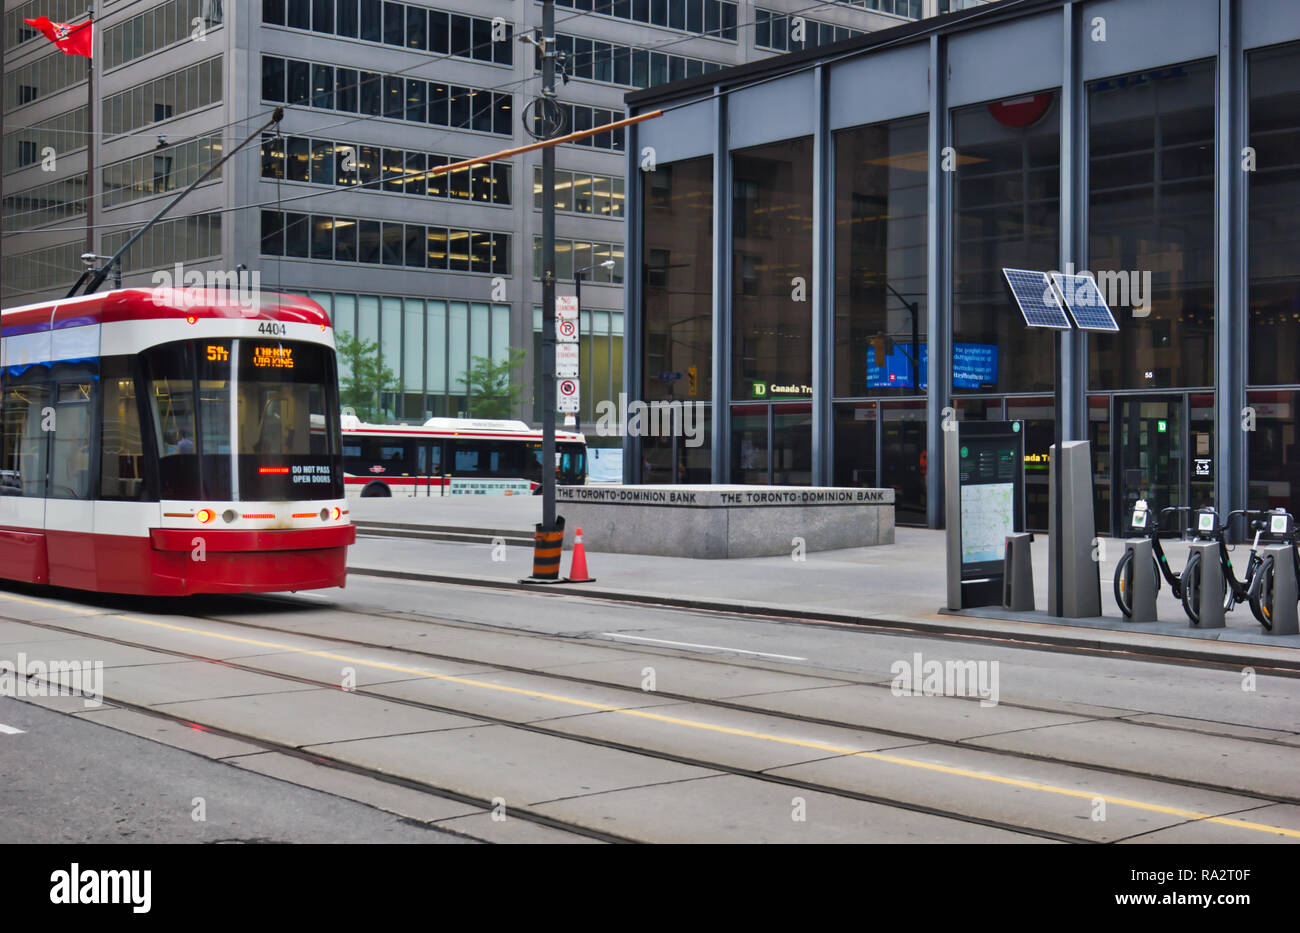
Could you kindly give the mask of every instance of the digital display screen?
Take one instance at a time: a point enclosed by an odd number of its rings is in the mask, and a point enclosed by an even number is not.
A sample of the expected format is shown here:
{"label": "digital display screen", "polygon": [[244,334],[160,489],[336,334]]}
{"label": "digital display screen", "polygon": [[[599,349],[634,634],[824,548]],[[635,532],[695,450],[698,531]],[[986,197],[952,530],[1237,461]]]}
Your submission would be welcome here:
{"label": "digital display screen", "polygon": [[[876,366],[874,351],[868,350],[866,380],[867,388],[909,388],[924,389],[928,387],[928,345],[921,344],[919,359],[919,386],[913,373],[912,348],[911,343],[896,343],[885,357],[882,366]],[[995,386],[997,382],[998,350],[997,345],[966,343],[955,343],[953,350],[953,388],[977,389]]]}
{"label": "digital display screen", "polygon": [[1213,532],[1215,528],[1215,514],[1206,512],[1208,513],[1201,513],[1198,517],[1198,530],[1202,532]]}
{"label": "digital display screen", "polygon": [[1133,528],[1144,528],[1146,524],[1148,513],[1145,509],[1138,508],[1134,510],[1131,523]]}
{"label": "digital display screen", "polygon": [[206,360],[209,362],[227,362],[229,359],[229,350],[225,347],[220,345],[210,344],[206,346]]}
{"label": "digital display screen", "polygon": [[255,368],[294,369],[293,351],[291,347],[277,346],[253,346],[252,363]]}
{"label": "digital display screen", "polygon": [[1287,531],[1288,520],[1286,516],[1282,515],[1276,515],[1271,517],[1270,532],[1276,535],[1285,535]]}

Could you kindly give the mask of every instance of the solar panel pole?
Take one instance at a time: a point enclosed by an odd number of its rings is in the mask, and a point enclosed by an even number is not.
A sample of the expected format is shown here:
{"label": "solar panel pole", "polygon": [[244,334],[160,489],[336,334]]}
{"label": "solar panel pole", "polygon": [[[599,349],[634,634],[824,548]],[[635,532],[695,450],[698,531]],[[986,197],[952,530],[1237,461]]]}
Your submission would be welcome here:
{"label": "solar panel pole", "polygon": [[1064,615],[1063,598],[1063,479],[1063,459],[1062,454],[1064,435],[1063,417],[1064,411],[1064,395],[1061,376],[1065,335],[1068,331],[1058,330],[1054,335],[1053,372],[1054,392],[1054,436],[1055,446],[1051,464],[1053,488],[1054,512],[1050,536],[1053,549],[1054,567],[1050,609],[1052,615],[1059,617]]}

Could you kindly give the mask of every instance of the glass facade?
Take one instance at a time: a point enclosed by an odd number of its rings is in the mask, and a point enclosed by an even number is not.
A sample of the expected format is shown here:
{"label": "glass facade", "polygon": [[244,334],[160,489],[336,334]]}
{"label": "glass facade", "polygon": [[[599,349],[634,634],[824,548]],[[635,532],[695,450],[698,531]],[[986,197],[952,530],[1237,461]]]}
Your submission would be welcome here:
{"label": "glass facade", "polygon": [[[840,131],[835,134],[834,295],[834,394],[838,398],[873,396],[923,396],[927,383],[927,142],[928,120],[923,116]],[[886,484],[894,489],[897,515],[925,513],[924,403],[889,407],[883,419],[876,403],[835,404],[833,485],[871,487]]]}
{"label": "glass facade", "polygon": [[[1209,58],[1205,40],[1171,30],[1143,5],[1114,5],[1129,35],[1150,33],[1139,45],[1101,48],[1079,19],[1009,14],[1024,32],[1016,42],[1073,43],[1084,79],[1064,94],[1058,62],[1004,61],[981,73],[971,48],[1007,54],[1005,23],[966,18],[958,31],[939,24],[936,37],[891,39],[811,60],[823,70],[823,108],[778,140],[754,131],[751,116],[790,101],[806,77],[777,60],[741,90],[724,85],[718,147],[701,140],[694,151],[731,149],[727,191],[711,191],[707,157],[640,175],[627,214],[646,231],[629,307],[640,308],[644,399],[679,369],[677,334],[664,338],[663,281],[690,220],[657,220],[685,165],[700,164],[698,220],[714,197],[728,197],[727,241],[710,244],[711,260],[732,263],[719,292],[700,274],[699,333],[716,333],[720,315],[728,327],[721,450],[713,450],[714,482],[875,486],[895,489],[897,522],[942,525],[942,462],[934,444],[949,420],[1024,421],[1028,529],[1046,528],[1051,445],[1057,428],[1053,333],[1027,327],[1005,285],[1004,268],[1075,272],[1094,276],[1120,331],[1075,334],[1066,435],[1091,442],[1097,532],[1107,533],[1138,498],[1164,506],[1290,507],[1300,470],[1295,411],[1300,398],[1300,29],[1281,0],[1237,6],[1219,49],[1244,48],[1237,63]],[[901,87],[930,78],[929,104],[951,100],[942,112],[903,111],[885,122],[844,119],[853,113],[889,115],[891,106],[854,99],[876,65]],[[702,134],[697,84],[677,94],[652,90],[629,95],[631,113],[666,110],[652,133]],[[648,444],[628,471],[634,479],[667,472],[665,454]],[[930,327],[937,323],[946,339],[942,378],[931,378]],[[759,43],[773,42],[773,17],[759,8]],[[948,74],[943,88],[933,87],[935,54]],[[824,274],[827,288],[812,295],[811,276]],[[1196,0],[1197,15],[1212,16],[1215,4]]]}
{"label": "glass facade", "polygon": [[[488,357],[498,362],[507,359],[510,342],[510,306],[506,304],[311,291],[305,294],[328,311],[338,336],[349,335],[377,344],[380,364],[392,372],[393,380],[381,393],[380,406],[383,419],[421,422],[429,417],[468,416],[470,409],[466,378],[474,356]],[[340,379],[349,377],[346,359],[339,357]]]}

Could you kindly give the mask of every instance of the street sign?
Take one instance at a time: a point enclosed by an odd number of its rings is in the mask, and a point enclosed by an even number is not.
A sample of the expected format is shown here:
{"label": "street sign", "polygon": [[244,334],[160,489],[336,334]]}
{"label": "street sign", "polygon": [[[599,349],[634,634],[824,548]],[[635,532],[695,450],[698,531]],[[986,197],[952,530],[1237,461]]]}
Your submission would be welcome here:
{"label": "street sign", "polygon": [[562,378],[571,377],[575,378],[580,375],[579,366],[579,345],[575,342],[558,342],[556,346],[556,376]]}
{"label": "street sign", "polygon": [[557,296],[555,300],[556,302],[556,315],[557,321],[568,320],[576,321],[579,313],[578,300],[575,296]]}
{"label": "street sign", "polygon": [[577,379],[571,378],[557,378],[557,410],[562,413],[575,413],[579,411],[579,383]]}
{"label": "street sign", "polygon": [[569,343],[576,343],[578,339],[577,321],[565,319],[557,321],[556,332],[556,337],[558,344]]}

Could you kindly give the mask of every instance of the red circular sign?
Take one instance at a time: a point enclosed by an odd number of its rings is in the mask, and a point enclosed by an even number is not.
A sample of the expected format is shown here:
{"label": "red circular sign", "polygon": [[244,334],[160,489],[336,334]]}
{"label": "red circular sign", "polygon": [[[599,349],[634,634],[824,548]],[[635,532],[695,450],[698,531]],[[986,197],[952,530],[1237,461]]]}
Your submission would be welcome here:
{"label": "red circular sign", "polygon": [[566,320],[559,323],[559,332],[561,336],[568,337],[576,336],[576,322]]}
{"label": "red circular sign", "polygon": [[577,392],[577,384],[574,380],[561,380],[559,387],[560,394],[566,396],[575,395]]}
{"label": "red circular sign", "polygon": [[1044,92],[1034,95],[1029,95],[995,102],[988,104],[989,113],[1000,123],[1010,128],[1022,128],[1031,125],[1043,116],[1049,108],[1054,97],[1053,92]]}

